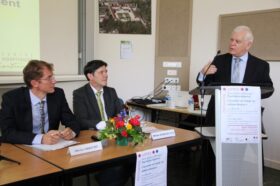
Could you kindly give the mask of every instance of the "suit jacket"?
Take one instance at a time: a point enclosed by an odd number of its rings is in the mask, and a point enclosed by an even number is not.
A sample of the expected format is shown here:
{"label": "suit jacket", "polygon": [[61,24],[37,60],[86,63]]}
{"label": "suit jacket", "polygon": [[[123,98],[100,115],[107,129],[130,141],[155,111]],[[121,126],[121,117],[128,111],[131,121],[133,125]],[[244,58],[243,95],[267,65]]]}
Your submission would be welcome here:
{"label": "suit jacket", "polygon": [[[250,54],[249,54],[246,68],[244,76],[243,83],[250,85],[251,84],[263,84],[267,87],[272,87],[273,89],[273,84],[269,74],[270,71],[269,64],[265,61],[254,56]],[[204,81],[206,86],[214,82],[215,83],[219,83],[230,84],[231,82],[231,71],[232,55],[228,53],[216,57],[213,61],[213,64],[217,67],[217,71],[215,74],[211,75],[207,75]],[[206,115],[206,119],[205,123],[208,125],[215,125],[215,104],[214,106],[215,101],[213,95],[209,103]],[[274,93],[272,92],[261,96],[263,97],[261,98],[266,98],[272,95]]]}
{"label": "suit jacket", "polygon": [[[78,89],[74,90],[73,95],[73,105],[74,113],[76,116],[78,120],[81,125],[81,130],[87,130],[90,128],[96,129],[96,124],[101,121],[101,117],[97,101],[93,91],[89,83]],[[120,113],[121,109],[122,109],[122,105],[120,101],[114,88],[112,88],[105,86],[107,87],[103,87],[103,95],[105,110],[108,117],[108,118],[113,117]]]}
{"label": "suit jacket", "polygon": [[[8,92],[3,95],[2,100],[2,105],[1,118],[0,122],[1,124],[3,141],[8,143],[31,144],[36,134],[32,132],[33,130],[32,105],[30,97],[29,88],[25,87],[22,87]],[[55,88],[54,93],[47,94],[47,101],[49,124],[49,130],[58,130],[60,122],[67,127],[70,127],[78,136],[80,129],[76,119],[69,107],[65,97],[64,91],[59,88]]]}

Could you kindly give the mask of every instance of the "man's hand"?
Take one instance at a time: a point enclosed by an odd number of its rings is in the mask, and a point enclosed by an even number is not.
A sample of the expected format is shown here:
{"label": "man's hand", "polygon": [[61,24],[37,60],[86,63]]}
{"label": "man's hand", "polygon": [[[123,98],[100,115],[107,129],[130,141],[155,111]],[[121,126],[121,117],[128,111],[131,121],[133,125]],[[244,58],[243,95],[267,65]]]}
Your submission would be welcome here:
{"label": "man's hand", "polygon": [[[214,74],[218,71],[217,70],[216,66],[212,64],[211,66],[211,63],[213,62],[209,61],[203,68],[201,71],[201,73],[205,76],[210,74]],[[210,64],[210,68],[209,66]]]}
{"label": "man's hand", "polygon": [[60,133],[61,138],[66,139],[64,140],[69,140],[74,138],[75,137],[74,133],[71,128],[68,127],[66,128],[62,131]]}
{"label": "man's hand", "polygon": [[60,135],[59,131],[53,130],[48,131],[46,134],[43,135],[42,140],[42,144],[49,144],[47,145],[55,144],[59,141],[60,137]]}

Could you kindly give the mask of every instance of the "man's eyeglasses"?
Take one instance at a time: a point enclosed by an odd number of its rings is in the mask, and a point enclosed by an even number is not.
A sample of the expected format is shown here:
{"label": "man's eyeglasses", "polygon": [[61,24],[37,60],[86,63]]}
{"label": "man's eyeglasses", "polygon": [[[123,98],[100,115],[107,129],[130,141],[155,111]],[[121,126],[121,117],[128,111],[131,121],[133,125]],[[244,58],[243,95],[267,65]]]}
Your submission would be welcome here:
{"label": "man's eyeglasses", "polygon": [[54,76],[49,76],[51,77],[43,78],[42,78],[38,80],[43,80],[47,81],[52,82],[56,80]]}

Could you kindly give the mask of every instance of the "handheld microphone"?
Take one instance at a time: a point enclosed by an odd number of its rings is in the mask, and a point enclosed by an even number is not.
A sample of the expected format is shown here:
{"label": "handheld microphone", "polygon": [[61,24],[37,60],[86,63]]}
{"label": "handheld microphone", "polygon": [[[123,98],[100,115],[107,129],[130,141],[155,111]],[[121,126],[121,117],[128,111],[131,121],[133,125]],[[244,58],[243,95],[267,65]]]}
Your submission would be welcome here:
{"label": "handheld microphone", "polygon": [[218,50],[213,60],[208,67],[205,72],[203,76],[202,84],[203,82],[204,84],[204,81],[207,75],[206,75],[210,67],[213,63],[213,62],[217,56],[221,53],[221,50]]}

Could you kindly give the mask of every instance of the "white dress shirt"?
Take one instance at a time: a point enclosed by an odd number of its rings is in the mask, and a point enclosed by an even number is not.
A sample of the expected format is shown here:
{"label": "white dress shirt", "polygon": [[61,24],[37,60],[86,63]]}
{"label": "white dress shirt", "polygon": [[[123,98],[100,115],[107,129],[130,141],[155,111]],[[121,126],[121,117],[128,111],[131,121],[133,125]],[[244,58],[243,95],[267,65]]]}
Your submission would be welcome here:
{"label": "white dress shirt", "polygon": [[[105,102],[103,96],[104,92],[103,88],[99,91],[101,91],[101,96],[100,94],[101,101],[103,105],[103,111],[105,119],[106,120],[108,120],[108,118],[105,107]],[[99,130],[101,130],[105,128],[106,126],[106,122],[104,121],[100,121],[100,122],[96,124],[96,128]],[[96,95],[96,94],[98,91],[90,84],[91,87],[96,98],[97,99],[98,99]]]}
{"label": "white dress shirt", "polygon": [[[240,82],[238,83],[242,83],[244,78],[246,68],[248,59],[248,53],[246,53],[242,56],[238,58],[240,58],[239,71],[239,76],[240,76],[239,78]],[[202,82],[204,77],[204,75],[201,71],[199,74],[198,81]],[[231,71],[232,73],[233,72],[234,62],[234,61],[236,57],[233,56],[232,59],[231,67]],[[231,73],[231,77],[233,74]]]}
{"label": "white dress shirt", "polygon": [[31,90],[29,90],[30,94],[31,103],[32,107],[32,115],[33,131],[36,135],[32,142],[32,144],[41,144],[42,139],[43,135],[42,133],[41,135],[41,120],[40,107],[40,103],[41,101],[45,101],[46,104],[44,104],[45,120],[44,131],[48,131],[49,127],[48,113],[47,108],[47,101],[46,97],[42,100],[41,100],[36,96],[33,94]]}

